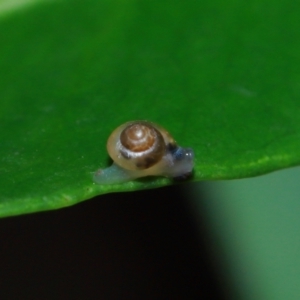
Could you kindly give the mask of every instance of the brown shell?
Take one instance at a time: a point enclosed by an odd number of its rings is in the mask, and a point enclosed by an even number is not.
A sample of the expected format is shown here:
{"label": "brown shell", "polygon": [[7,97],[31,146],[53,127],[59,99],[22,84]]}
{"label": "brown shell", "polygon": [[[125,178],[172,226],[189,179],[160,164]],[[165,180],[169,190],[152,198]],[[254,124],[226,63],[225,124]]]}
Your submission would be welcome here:
{"label": "brown shell", "polygon": [[128,170],[137,170],[148,169],[160,161],[165,154],[169,145],[177,145],[168,132],[161,127],[153,123],[146,121],[132,121],[124,124],[115,129],[109,138],[107,144],[107,149],[109,154],[116,164]]}

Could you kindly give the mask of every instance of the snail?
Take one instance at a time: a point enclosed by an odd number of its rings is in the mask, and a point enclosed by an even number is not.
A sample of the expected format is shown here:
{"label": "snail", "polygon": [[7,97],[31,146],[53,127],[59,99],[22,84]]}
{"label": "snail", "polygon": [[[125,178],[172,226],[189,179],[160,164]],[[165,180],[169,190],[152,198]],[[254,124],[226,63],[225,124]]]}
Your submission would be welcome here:
{"label": "snail", "polygon": [[191,175],[194,164],[194,153],[192,149],[180,147],[166,130],[160,126],[151,122],[142,120],[128,122],[116,128],[109,137],[107,143],[107,150],[113,161],[112,165],[105,169],[100,169],[94,173],[94,181],[99,184],[109,184],[120,183],[146,176],[163,176],[179,180],[186,179]]}

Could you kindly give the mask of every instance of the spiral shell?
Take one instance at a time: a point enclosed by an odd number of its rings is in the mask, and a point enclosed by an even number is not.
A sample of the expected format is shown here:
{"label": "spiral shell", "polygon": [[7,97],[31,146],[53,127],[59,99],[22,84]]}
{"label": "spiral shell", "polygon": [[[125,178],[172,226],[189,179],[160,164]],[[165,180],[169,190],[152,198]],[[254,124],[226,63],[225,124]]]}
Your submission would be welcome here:
{"label": "spiral shell", "polygon": [[[140,170],[149,168],[159,162],[165,153],[166,149],[166,143],[163,135],[161,132],[153,123],[145,121],[132,121],[124,124],[115,129],[109,138],[107,144],[107,149],[109,154],[115,163],[124,168],[130,170]],[[175,142],[172,140],[167,142],[169,145],[169,142]]]}
{"label": "spiral shell", "polygon": [[94,173],[94,182],[101,184],[119,183],[146,176],[164,176],[176,179],[185,179],[191,176],[194,163],[194,153],[192,149],[179,147],[173,138],[165,129],[158,125],[151,122],[141,120],[128,122],[116,128],[110,136],[107,142],[107,149],[110,156],[114,162],[111,166],[105,169],[100,169]]}

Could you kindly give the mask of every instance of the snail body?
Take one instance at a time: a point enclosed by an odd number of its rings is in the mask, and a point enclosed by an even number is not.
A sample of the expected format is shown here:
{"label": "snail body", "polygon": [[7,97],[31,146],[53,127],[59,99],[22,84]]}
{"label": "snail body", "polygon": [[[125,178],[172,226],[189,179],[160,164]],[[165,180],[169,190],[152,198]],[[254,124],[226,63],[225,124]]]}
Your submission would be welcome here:
{"label": "snail body", "polygon": [[194,156],[193,150],[189,148],[183,148],[177,145],[175,141],[172,137],[165,129],[158,125],[147,121],[132,121],[124,124],[115,129],[110,136],[107,142],[107,151],[114,162],[109,168],[97,170],[94,174],[94,182],[101,184],[106,184],[119,183],[146,176],[161,176],[170,177],[176,179],[185,179],[191,175],[194,164],[193,162]]}

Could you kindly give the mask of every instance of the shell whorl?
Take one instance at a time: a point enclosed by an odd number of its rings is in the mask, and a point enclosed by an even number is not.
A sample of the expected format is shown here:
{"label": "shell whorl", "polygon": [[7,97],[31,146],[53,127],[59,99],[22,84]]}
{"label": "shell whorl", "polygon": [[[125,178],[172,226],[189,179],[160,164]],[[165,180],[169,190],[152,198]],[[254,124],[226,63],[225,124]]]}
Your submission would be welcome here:
{"label": "shell whorl", "polygon": [[166,144],[163,136],[157,128],[152,123],[145,121],[136,121],[134,122],[129,122],[121,126],[114,131],[108,141],[108,150],[111,157],[115,163],[124,168],[130,170],[140,170],[149,168],[161,160],[166,150]]}
{"label": "shell whorl", "polygon": [[120,142],[124,148],[125,148],[133,152],[137,152],[148,151],[154,147],[157,142],[156,140],[159,135],[158,131],[151,127],[145,124],[140,123],[137,123],[130,125],[123,130],[120,136]]}

